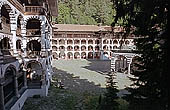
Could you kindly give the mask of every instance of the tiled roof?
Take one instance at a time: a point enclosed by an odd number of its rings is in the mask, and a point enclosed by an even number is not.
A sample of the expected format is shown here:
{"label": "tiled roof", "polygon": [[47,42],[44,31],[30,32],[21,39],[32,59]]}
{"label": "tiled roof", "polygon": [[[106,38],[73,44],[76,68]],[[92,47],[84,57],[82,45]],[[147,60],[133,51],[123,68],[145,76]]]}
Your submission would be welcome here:
{"label": "tiled roof", "polygon": [[58,7],[57,0],[48,0],[50,11],[51,9],[51,13],[53,16],[57,16],[58,14],[58,9],[57,5]]}
{"label": "tiled roof", "polygon": [[54,31],[62,32],[60,31],[65,31],[70,32],[68,31],[73,32],[81,32],[79,31],[84,32],[93,32],[104,31],[108,31],[108,29],[106,29],[102,26],[92,25],[84,25],[70,24],[55,24],[53,25]]}

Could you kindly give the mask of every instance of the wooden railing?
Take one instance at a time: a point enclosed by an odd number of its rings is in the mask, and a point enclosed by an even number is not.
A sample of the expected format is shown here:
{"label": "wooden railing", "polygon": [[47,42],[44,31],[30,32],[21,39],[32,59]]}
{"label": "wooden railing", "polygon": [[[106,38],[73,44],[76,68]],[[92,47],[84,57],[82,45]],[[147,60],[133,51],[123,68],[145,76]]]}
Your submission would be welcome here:
{"label": "wooden railing", "polygon": [[26,56],[30,58],[34,58],[41,57],[39,58],[46,57],[48,56],[48,53],[47,52],[39,51],[27,51],[26,53],[28,54]]}
{"label": "wooden railing", "polygon": [[27,29],[26,32],[27,37],[28,36],[37,35],[41,35],[41,33],[40,29]]}
{"label": "wooden railing", "polygon": [[13,49],[0,49],[1,53],[5,56],[6,55],[13,55]]}
{"label": "wooden railing", "polygon": [[32,15],[37,14],[45,14],[45,9],[41,6],[25,6],[25,14],[34,14]]}
{"label": "wooden railing", "polygon": [[10,20],[2,16],[1,18],[2,22],[1,24],[2,28],[2,31],[10,33],[11,28],[10,25]]}
{"label": "wooden railing", "polygon": [[21,28],[17,28],[16,32],[17,36],[21,36]]}

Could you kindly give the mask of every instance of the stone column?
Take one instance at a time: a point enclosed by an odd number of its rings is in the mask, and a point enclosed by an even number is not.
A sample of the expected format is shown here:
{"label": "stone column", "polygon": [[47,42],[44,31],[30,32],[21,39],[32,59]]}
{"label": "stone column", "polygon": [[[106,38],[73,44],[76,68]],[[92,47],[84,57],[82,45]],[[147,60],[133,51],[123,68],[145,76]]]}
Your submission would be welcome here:
{"label": "stone column", "polygon": [[116,57],[112,57],[111,62],[111,71],[116,71],[116,63],[115,65],[116,61]]}
{"label": "stone column", "polygon": [[16,15],[12,10],[12,13],[11,11],[9,15],[10,17],[11,31],[11,32],[13,35],[12,40],[13,46],[12,50],[13,48],[14,56],[17,56],[16,43],[16,36],[17,24],[17,20]]}
{"label": "stone column", "polygon": [[4,96],[3,85],[0,84],[0,110],[5,110],[4,101]]}
{"label": "stone column", "polygon": [[27,88],[27,82],[26,71],[23,71],[24,77],[24,87]]}
{"label": "stone column", "polygon": [[128,68],[128,74],[130,74],[131,67],[130,69],[130,67],[132,62],[132,58],[129,59]]}
{"label": "stone column", "polygon": [[17,97],[19,97],[18,86],[17,76],[14,76],[14,83],[15,95]]}
{"label": "stone column", "polygon": [[46,51],[46,41],[45,37],[46,39],[46,35],[45,28],[46,30],[45,25],[42,24],[45,24],[45,21],[42,21],[41,28],[41,51]]}

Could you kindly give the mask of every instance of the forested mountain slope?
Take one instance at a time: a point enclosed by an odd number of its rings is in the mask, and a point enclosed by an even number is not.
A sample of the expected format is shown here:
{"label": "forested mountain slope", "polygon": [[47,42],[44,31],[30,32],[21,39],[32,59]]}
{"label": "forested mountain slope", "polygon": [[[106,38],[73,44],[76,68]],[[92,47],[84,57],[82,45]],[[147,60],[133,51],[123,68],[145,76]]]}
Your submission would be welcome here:
{"label": "forested mountain slope", "polygon": [[101,23],[103,25],[111,25],[114,19],[113,18],[115,12],[113,8],[113,2],[112,4],[111,0],[59,0],[58,3],[58,13],[59,11],[58,18],[56,20],[57,23],[62,24],[89,24],[89,25],[93,24],[95,25]]}

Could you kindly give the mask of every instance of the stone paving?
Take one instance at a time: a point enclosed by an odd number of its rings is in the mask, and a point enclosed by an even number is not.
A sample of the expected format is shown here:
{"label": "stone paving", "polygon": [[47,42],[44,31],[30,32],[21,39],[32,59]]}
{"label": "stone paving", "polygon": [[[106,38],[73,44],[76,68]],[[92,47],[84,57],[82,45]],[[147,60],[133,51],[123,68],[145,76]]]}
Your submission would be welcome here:
{"label": "stone paving", "polygon": [[[101,88],[105,88],[106,80],[106,75],[110,70],[110,65],[111,61],[109,60],[71,60],[53,60],[53,64],[52,64],[55,69],[55,74],[58,74],[59,77],[58,77],[64,84],[66,88],[73,88],[73,86],[80,85],[74,88],[75,90],[81,89],[81,91],[85,90],[86,91],[94,89],[96,89],[95,86],[97,86]],[[116,76],[116,80],[114,81],[118,82],[117,85],[119,90],[123,90],[125,87],[129,86],[131,82],[129,81],[128,77],[129,75],[121,73],[117,73]],[[72,75],[72,77],[78,78],[70,80],[69,78],[65,78],[69,76],[67,75]],[[85,82],[92,83],[85,85],[87,84],[83,82]],[[78,80],[85,80],[83,81],[78,81]],[[73,83],[74,82],[75,82],[77,83]],[[77,82],[76,81],[77,79]],[[83,84],[80,84],[81,83]],[[74,85],[75,84],[77,85]]]}
{"label": "stone paving", "polygon": [[[35,98],[28,98],[24,105],[23,110],[96,110],[98,106],[99,97],[104,93],[105,93],[105,87],[106,75],[110,70],[110,62],[109,60],[105,61],[93,60],[54,60],[53,63],[53,67],[54,73],[53,78],[53,82],[50,87],[48,96],[47,97]],[[123,94],[128,92],[124,90],[124,85],[128,86],[130,82],[127,77],[128,75],[121,73],[117,73],[116,80],[118,82],[118,86],[120,90],[121,91],[117,94],[122,97],[122,93]],[[56,81],[61,81],[64,85],[64,89],[59,89],[58,86],[58,82]]]}

